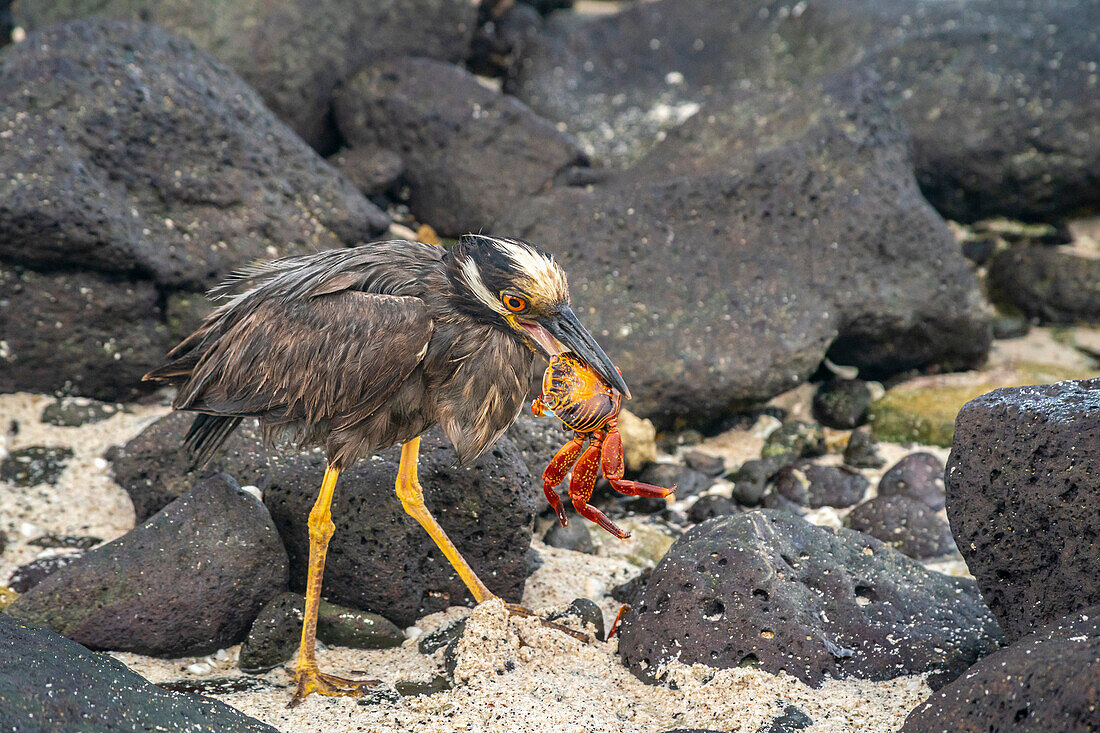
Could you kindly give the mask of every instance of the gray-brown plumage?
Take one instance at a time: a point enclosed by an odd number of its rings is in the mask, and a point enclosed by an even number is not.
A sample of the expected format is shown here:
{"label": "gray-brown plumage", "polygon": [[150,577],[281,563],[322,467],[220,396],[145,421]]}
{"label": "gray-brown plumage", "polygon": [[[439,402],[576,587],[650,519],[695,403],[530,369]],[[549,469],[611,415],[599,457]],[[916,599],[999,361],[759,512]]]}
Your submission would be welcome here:
{"label": "gray-brown plumage", "polygon": [[405,444],[397,488],[406,509],[423,524],[479,601],[491,596],[425,509],[415,475],[417,436],[438,422],[466,463],[497,440],[522,409],[535,357],[570,349],[620,391],[629,394],[620,374],[570,310],[565,275],[554,261],[528,242],[470,235],[449,250],[409,241],[380,242],[259,264],[239,272],[210,294],[225,301],[196,331],[169,353],[170,362],[145,376],[178,386],[173,408],[199,413],[185,441],[198,462],[206,461],[246,416],[258,418],[268,439],[285,437],[326,448],[330,468],[310,520],[311,556],[297,700],[308,693],[347,694],[362,689],[353,682],[318,673],[313,654],[313,629],[325,550],[333,528],[328,508],[337,474],[361,458],[398,443]]}

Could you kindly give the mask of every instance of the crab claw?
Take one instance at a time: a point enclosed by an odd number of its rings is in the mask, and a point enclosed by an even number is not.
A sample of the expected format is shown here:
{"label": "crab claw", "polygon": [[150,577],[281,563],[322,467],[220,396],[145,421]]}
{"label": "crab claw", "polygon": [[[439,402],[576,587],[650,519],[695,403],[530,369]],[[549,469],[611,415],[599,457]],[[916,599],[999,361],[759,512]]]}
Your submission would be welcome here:
{"label": "crab claw", "polygon": [[670,495],[675,491],[676,487],[667,488],[636,481],[623,479],[625,468],[621,437],[616,428],[611,428],[603,442],[601,454],[601,462],[604,475],[612,487],[621,494],[657,498],[664,498]]}

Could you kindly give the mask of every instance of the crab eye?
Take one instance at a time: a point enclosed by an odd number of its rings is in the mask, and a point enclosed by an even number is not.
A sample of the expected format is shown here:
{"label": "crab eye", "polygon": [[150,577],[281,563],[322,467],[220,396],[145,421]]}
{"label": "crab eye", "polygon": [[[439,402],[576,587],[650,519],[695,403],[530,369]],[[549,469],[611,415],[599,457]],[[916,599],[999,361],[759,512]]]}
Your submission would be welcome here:
{"label": "crab eye", "polygon": [[509,311],[517,313],[526,310],[528,306],[528,302],[525,298],[512,294],[507,293],[502,295],[502,301],[504,305]]}

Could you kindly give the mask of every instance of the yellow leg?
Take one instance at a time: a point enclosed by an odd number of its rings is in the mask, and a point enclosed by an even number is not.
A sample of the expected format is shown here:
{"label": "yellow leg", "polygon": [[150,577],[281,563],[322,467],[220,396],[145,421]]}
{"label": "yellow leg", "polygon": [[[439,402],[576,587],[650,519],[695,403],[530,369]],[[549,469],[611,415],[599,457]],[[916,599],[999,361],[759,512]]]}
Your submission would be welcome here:
{"label": "yellow leg", "polygon": [[330,507],[339,471],[329,466],[326,470],[320,492],[308,519],[310,545],[307,584],[302,633],[296,675],[298,688],[288,707],[294,707],[312,692],[329,696],[359,695],[366,689],[376,686],[379,682],[371,680],[359,681],[345,679],[322,673],[318,669],[315,653],[315,643],[319,603],[328,543],[335,530],[332,520]]}
{"label": "yellow leg", "polygon": [[396,485],[396,492],[406,512],[420,523],[434,541],[468,588],[478,604],[494,596],[468,564],[425,506],[421,487],[417,478],[417,467],[420,439],[417,437],[403,445]]}

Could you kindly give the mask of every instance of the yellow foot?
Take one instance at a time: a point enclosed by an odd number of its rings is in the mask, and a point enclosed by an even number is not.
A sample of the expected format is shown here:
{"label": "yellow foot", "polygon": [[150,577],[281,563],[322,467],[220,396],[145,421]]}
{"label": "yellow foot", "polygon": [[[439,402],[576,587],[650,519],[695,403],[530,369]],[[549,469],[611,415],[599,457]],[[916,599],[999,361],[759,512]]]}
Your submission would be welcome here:
{"label": "yellow foot", "polygon": [[[589,634],[572,629],[564,625],[542,619],[539,620],[542,626],[560,631],[585,643],[591,643],[593,640]],[[506,602],[505,606],[511,615],[525,617],[537,617],[534,612],[521,605]]]}
{"label": "yellow foot", "polygon": [[354,680],[346,679],[333,675],[322,673],[318,669],[306,670],[294,673],[298,683],[297,691],[288,705],[288,709],[296,706],[310,694],[315,693],[325,696],[360,696],[366,691],[381,684],[380,680]]}

